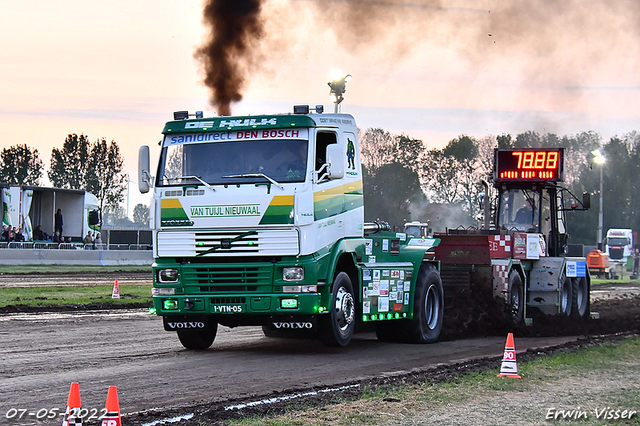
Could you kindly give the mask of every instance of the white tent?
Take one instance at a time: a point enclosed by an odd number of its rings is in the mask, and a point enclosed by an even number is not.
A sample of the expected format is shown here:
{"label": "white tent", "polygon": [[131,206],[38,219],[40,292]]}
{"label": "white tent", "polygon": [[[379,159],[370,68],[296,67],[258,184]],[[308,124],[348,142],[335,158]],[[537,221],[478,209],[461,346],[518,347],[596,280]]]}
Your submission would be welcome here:
{"label": "white tent", "polygon": [[33,231],[30,217],[29,216],[29,212],[31,207],[33,196],[33,190],[27,189],[22,192],[21,209],[21,225],[25,241],[31,240],[33,233]]}

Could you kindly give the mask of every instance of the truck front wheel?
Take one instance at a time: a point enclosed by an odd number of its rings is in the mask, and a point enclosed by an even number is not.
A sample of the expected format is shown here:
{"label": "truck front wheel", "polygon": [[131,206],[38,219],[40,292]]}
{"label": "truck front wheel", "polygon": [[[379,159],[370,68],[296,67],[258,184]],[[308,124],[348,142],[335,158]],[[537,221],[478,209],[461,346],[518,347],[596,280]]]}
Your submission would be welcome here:
{"label": "truck front wheel", "polygon": [[333,283],[329,308],[329,313],[319,317],[320,322],[319,337],[321,342],[327,346],[346,346],[351,340],[355,327],[356,305],[352,283],[349,275],[345,272],[338,272]]}
{"label": "truck front wheel", "polygon": [[217,334],[218,323],[213,321],[208,321],[206,329],[191,329],[177,330],[178,337],[181,343],[186,349],[193,350],[203,350],[207,349],[211,346]]}

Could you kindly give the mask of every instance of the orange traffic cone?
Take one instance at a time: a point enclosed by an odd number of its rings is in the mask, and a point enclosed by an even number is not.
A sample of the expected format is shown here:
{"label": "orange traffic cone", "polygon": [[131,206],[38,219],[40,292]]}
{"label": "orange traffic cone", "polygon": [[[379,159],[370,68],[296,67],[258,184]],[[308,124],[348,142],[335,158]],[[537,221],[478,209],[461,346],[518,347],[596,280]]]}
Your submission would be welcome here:
{"label": "orange traffic cone", "polygon": [[116,278],[114,285],[112,294],[112,298],[115,299],[120,299],[120,295],[118,281]]}
{"label": "orange traffic cone", "polygon": [[73,426],[82,425],[81,408],[81,403],[79,389],[79,384],[76,382],[72,382],[69,393],[66,411],[63,419],[62,426]]}
{"label": "orange traffic cone", "polygon": [[501,367],[500,374],[496,375],[499,377],[503,376],[520,379],[521,377],[518,375],[516,359],[516,355],[514,343],[513,333],[508,333]]}
{"label": "orange traffic cone", "polygon": [[104,416],[102,421],[101,426],[122,426],[117,392],[117,388],[114,386],[109,386],[108,393],[105,408],[106,412]]}

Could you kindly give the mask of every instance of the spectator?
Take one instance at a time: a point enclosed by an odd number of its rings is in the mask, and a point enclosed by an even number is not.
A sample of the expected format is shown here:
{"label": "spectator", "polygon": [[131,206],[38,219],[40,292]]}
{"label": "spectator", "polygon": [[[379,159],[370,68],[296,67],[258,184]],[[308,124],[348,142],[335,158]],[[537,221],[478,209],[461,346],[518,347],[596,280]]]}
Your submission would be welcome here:
{"label": "spectator", "polygon": [[96,232],[96,234],[94,242],[94,246],[98,248],[96,249],[102,249],[101,233],[100,232]]}
{"label": "spectator", "polygon": [[61,237],[63,234],[63,217],[61,211],[61,209],[57,209],[54,220],[54,232],[58,232]]}
{"label": "spectator", "polygon": [[14,241],[17,242],[24,242],[25,240],[24,236],[22,233],[22,228],[20,228],[16,230],[14,236]]}
{"label": "spectator", "polygon": [[42,229],[41,225],[37,225],[34,231],[33,238],[37,241],[42,241],[47,240],[47,236],[46,235],[42,230]]}
{"label": "spectator", "polygon": [[65,241],[64,240],[61,236],[59,232],[60,231],[55,231],[55,233],[53,237],[53,242],[61,243]]}
{"label": "spectator", "polygon": [[5,225],[3,227],[2,237],[2,241],[6,242],[10,242],[11,233],[11,229],[9,226]]}
{"label": "spectator", "polygon": [[92,232],[90,231],[88,231],[87,235],[84,237],[83,242],[86,250],[87,249],[92,249],[93,244],[94,242],[92,236]]}

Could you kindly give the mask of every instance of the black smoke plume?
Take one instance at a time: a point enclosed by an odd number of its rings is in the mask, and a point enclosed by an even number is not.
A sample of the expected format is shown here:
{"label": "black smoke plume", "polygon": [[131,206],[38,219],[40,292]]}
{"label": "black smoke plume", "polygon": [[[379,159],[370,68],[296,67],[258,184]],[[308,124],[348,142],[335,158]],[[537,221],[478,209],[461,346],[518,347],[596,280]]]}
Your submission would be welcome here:
{"label": "black smoke plume", "polygon": [[262,0],[209,0],[205,6],[203,14],[203,20],[210,28],[209,41],[195,52],[195,57],[201,61],[205,75],[204,84],[211,90],[210,103],[216,108],[219,115],[231,115],[231,104],[242,100],[242,92],[246,79],[246,74],[252,64],[252,49],[257,49],[257,44],[263,36],[263,25],[260,19]]}

